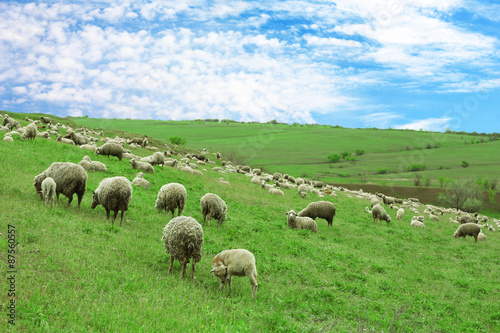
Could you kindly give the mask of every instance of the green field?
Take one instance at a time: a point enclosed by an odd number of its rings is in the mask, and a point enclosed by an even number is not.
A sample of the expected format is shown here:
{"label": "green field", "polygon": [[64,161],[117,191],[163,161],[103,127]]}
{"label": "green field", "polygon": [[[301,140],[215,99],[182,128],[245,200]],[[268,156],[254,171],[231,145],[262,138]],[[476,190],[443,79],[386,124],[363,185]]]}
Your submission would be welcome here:
{"label": "green field", "polygon": [[[407,213],[401,221],[395,220],[395,210],[387,210],[393,219],[390,224],[375,223],[364,210],[369,201],[347,196],[346,192],[338,192],[338,198],[326,197],[338,207],[332,228],[328,228],[325,220],[317,219],[318,234],[288,229],[285,214],[290,208],[298,211],[310,202],[324,200],[310,195],[302,200],[295,190],[284,190],[285,197],[272,196],[251,183],[249,178],[240,174],[221,175],[232,184],[230,188],[222,186],[217,179],[222,176],[207,166],[199,166],[205,176],[191,175],[172,168],[155,167],[155,173],[144,177],[152,183],[149,190],[134,187],[132,200],[121,227],[106,220],[103,206],[91,210],[92,192],[103,178],[121,175],[131,180],[137,175],[127,161],[93,155],[77,147],[61,144],[53,137],[49,140],[0,142],[1,259],[4,264],[3,277],[7,276],[8,231],[15,230],[15,260],[16,326],[8,325],[9,280],[2,278],[0,300],[3,314],[0,320],[1,331],[32,332],[494,332],[500,331],[500,234],[487,231],[487,241],[475,243],[472,237],[453,239],[457,225],[448,221],[449,215],[442,216],[439,222],[425,219],[426,230],[410,227],[411,215]],[[227,221],[219,228],[204,225],[204,244],[201,262],[196,265],[196,281],[180,278],[180,265],[176,261],[172,275],[167,272],[169,259],[161,239],[162,230],[171,217],[155,210],[154,205],[160,186],[172,182],[183,183],[188,193],[184,214],[202,222],[199,199],[207,192],[216,193],[227,202],[228,210]],[[61,195],[61,203],[52,208],[43,205],[32,184],[34,177],[56,161],[78,163],[85,154],[107,165],[108,173],[89,173],[81,210],[76,209],[76,198],[69,208],[65,208],[66,198]],[[212,259],[220,250],[245,247],[255,255],[259,277],[257,298],[252,300],[249,279],[234,277],[232,292],[218,291],[219,281],[209,273]],[[165,133],[162,138],[178,135],[186,138],[192,147],[213,149],[219,139],[231,151],[230,137],[212,138],[205,145],[201,138],[210,136],[209,127],[181,131],[183,123],[177,123],[176,129],[159,124]],[[286,141],[294,139],[293,128],[283,126],[267,145],[290,146],[289,155],[280,150],[276,154],[294,161],[296,148]],[[460,149],[460,136],[442,141],[435,154],[446,149]],[[366,153],[360,160],[378,154],[360,135],[353,149],[363,142]],[[243,142],[250,137],[250,125],[241,125],[240,135]],[[269,150],[262,148],[255,158],[277,159]],[[386,131],[407,138],[429,133]],[[390,139],[379,140],[379,153],[383,154]],[[137,133],[153,123],[143,121],[133,131]],[[497,142],[473,145],[474,149],[493,147]],[[140,148],[135,154],[143,156],[152,153]],[[162,131],[151,126],[148,136]],[[321,155],[330,151],[325,143]],[[338,129],[317,129],[334,133]],[[313,132],[312,127],[296,129]],[[367,130],[362,133],[387,133]],[[340,130],[354,135],[354,130]],[[239,133],[235,124],[233,134]]]}
{"label": "green field", "polygon": [[[263,168],[269,172],[287,173],[296,177],[304,177],[339,183],[380,183],[391,186],[398,185],[414,186],[415,172],[407,172],[407,167],[412,164],[426,165],[426,170],[417,172],[432,181],[430,186],[439,186],[438,178],[442,176],[448,178],[486,178],[500,180],[500,141],[489,141],[487,136],[460,134],[448,134],[432,132],[400,130],[352,129],[315,125],[252,124],[191,121],[126,120],[113,119],[71,118],[77,123],[93,128],[116,129],[166,140],[173,135],[187,139],[186,146],[199,150],[206,148],[212,151],[220,151],[224,157],[231,159],[235,162]],[[345,151],[351,152],[355,160],[348,162],[344,160],[337,163],[329,163],[327,156],[333,153],[340,153]],[[359,149],[364,150],[365,154],[358,156],[354,153]],[[470,167],[462,168],[462,161],[468,162]],[[381,174],[377,172],[383,168],[387,173]]]}

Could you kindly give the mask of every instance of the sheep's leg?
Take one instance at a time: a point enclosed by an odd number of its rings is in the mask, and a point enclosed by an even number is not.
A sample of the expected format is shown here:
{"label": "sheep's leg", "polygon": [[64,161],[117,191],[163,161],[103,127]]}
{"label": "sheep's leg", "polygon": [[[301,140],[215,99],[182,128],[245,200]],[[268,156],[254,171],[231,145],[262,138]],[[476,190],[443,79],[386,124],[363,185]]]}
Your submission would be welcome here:
{"label": "sheep's leg", "polygon": [[328,220],[328,226],[331,227],[332,227],[333,223],[333,219],[329,219],[331,220]]}
{"label": "sheep's leg", "polygon": [[114,211],[113,222],[115,221],[119,211],[118,209]]}
{"label": "sheep's leg", "polygon": [[184,261],[182,264],[182,278],[186,277],[185,276],[185,274],[187,266],[188,261]]}
{"label": "sheep's leg", "polygon": [[69,199],[68,203],[66,207],[70,207],[69,206],[71,203],[73,199],[73,195],[72,195],[68,197]]}
{"label": "sheep's leg", "polygon": [[195,264],[195,260],[193,259],[192,263],[191,267],[192,266],[191,278],[192,282],[194,280]]}
{"label": "sheep's leg", "polygon": [[173,267],[174,258],[171,254],[170,261],[169,273],[172,273]]}
{"label": "sheep's leg", "polygon": [[208,227],[211,225],[209,224],[210,222],[210,215],[208,215],[207,218]]}
{"label": "sheep's leg", "polygon": [[124,210],[122,210],[121,213],[121,217],[120,225],[121,227],[122,223],[124,215]]}
{"label": "sheep's leg", "polygon": [[229,275],[229,273],[227,279],[228,283],[229,291],[231,291],[232,275]]}
{"label": "sheep's leg", "polygon": [[111,218],[110,217],[110,211],[107,207],[106,209],[107,219]]}
{"label": "sheep's leg", "polygon": [[83,193],[82,195],[78,194],[77,193],[78,201],[78,210],[80,210],[80,205],[83,197]]}

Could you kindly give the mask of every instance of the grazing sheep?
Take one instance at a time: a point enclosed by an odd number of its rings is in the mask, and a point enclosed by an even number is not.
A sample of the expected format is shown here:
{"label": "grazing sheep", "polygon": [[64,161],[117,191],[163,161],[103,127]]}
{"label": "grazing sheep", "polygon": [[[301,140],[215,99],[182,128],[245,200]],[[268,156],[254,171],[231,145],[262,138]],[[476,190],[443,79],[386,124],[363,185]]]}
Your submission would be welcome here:
{"label": "grazing sheep", "polygon": [[21,137],[22,140],[29,139],[33,140],[36,138],[37,134],[37,128],[36,124],[32,123],[28,125],[27,125],[25,130]]}
{"label": "grazing sheep", "polygon": [[486,237],[481,231],[478,235],[477,239],[480,241],[486,241]]}
{"label": "grazing sheep", "polygon": [[385,221],[388,223],[392,222],[391,221],[391,218],[387,213],[384,208],[380,205],[376,205],[372,207],[372,216],[375,223],[376,223],[377,218],[380,221],[384,220]]}
{"label": "grazing sheep", "polygon": [[383,199],[383,203],[389,205],[393,204],[395,203],[395,199],[393,197],[385,196],[385,195],[381,198]]}
{"label": "grazing sheep", "polygon": [[467,215],[459,217],[457,217],[458,221],[462,224],[469,223],[477,223],[477,220]]}
{"label": "grazing sheep", "polygon": [[184,216],[179,216],[174,218],[165,226],[162,239],[165,245],[166,251],[170,256],[170,262],[169,273],[172,273],[173,263],[177,259],[182,266],[182,278],[185,278],[186,267],[192,258],[191,280],[194,280],[195,264],[201,260],[204,238],[202,226],[193,218]]}
{"label": "grazing sheep", "polygon": [[224,185],[227,186],[231,187],[229,186],[231,186],[229,182],[224,180],[222,177],[220,179],[219,177],[219,182]]}
{"label": "grazing sheep", "polygon": [[430,214],[429,217],[431,220],[439,221],[439,217],[433,214]]}
{"label": "grazing sheep", "polygon": [[414,217],[411,221],[411,225],[412,227],[416,227],[425,228],[425,224],[421,221],[420,221]]}
{"label": "grazing sheep", "polygon": [[150,182],[144,179],[143,174],[142,172],[139,172],[132,182],[135,186],[142,187],[146,189],[149,189],[150,187]]}
{"label": "grazing sheep", "polygon": [[54,162],[43,172],[34,178],[33,184],[40,196],[42,192],[42,181],[48,177],[52,177],[56,184],[56,194],[58,202],[60,192],[69,199],[67,206],[69,206],[73,199],[73,194],[77,193],[78,201],[78,209],[80,209],[80,204],[85,192],[87,177],[86,171],[79,165],[68,162]]}
{"label": "grazing sheep", "polygon": [[56,191],[56,184],[52,177],[47,177],[42,181],[41,186],[42,190],[41,194],[42,200],[45,204],[50,203],[52,206],[54,203],[54,199]]}
{"label": "grazing sheep", "polygon": [[275,172],[273,175],[273,180],[278,180],[278,181],[282,178],[282,174],[278,172]]}
{"label": "grazing sheep", "polygon": [[159,152],[152,153],[154,154],[140,159],[141,162],[145,162],[151,164],[152,166],[157,165],[165,166],[164,165],[165,161],[165,157],[163,153]]}
{"label": "grazing sheep", "polygon": [[131,183],[127,178],[119,176],[115,177],[105,178],[100,183],[98,187],[93,193],[93,201],[91,207],[93,210],[97,205],[101,205],[106,209],[107,219],[110,217],[110,211],[114,211],[114,215],[112,221],[113,225],[118,213],[121,209],[121,214],[120,227],[124,216],[124,212],[128,210],[128,206],[132,195],[132,188]]}
{"label": "grazing sheep", "polygon": [[176,167],[177,163],[178,165],[178,160],[174,159],[168,159],[170,160],[165,160],[164,165],[165,168],[167,166],[172,167]]}
{"label": "grazing sheep", "polygon": [[202,208],[203,222],[207,222],[209,227],[210,218],[218,219],[217,226],[219,228],[226,219],[227,210],[227,206],[223,199],[215,194],[211,193],[207,193],[201,198],[200,203]]}
{"label": "grazing sheep", "polygon": [[178,183],[168,183],[170,184],[163,185],[159,191],[158,196],[155,203],[155,208],[159,209],[160,211],[164,209],[166,212],[169,211],[172,213],[173,218],[175,209],[178,209],[178,216],[180,216],[186,202],[187,192],[184,186]]}
{"label": "grazing sheep", "polygon": [[461,237],[465,238],[467,235],[471,236],[475,238],[475,242],[477,242],[478,236],[481,231],[481,230],[478,224],[474,223],[463,223],[465,224],[461,224],[455,232],[454,234],[454,238],[458,238]]}
{"label": "grazing sheep", "polygon": [[16,120],[7,115],[4,115],[3,126],[7,126],[7,124],[9,124],[11,129],[17,128],[16,129],[22,128],[21,127],[20,122]]}
{"label": "grazing sheep", "polygon": [[147,173],[154,173],[154,169],[152,165],[148,163],[138,161],[134,158],[129,161],[129,162],[132,166],[133,169],[139,169]]}
{"label": "grazing sheep", "polygon": [[87,138],[77,134],[74,132],[72,131],[69,133],[71,138],[75,144],[80,146],[81,145],[88,144],[90,140]]}
{"label": "grazing sheep", "polygon": [[69,139],[62,137],[62,135],[58,135],[57,137],[57,141],[68,144],[73,145],[75,145],[73,141]]}
{"label": "grazing sheep", "polygon": [[333,219],[335,215],[336,211],[335,205],[328,201],[319,201],[317,202],[312,202],[304,209],[300,211],[297,215],[300,217],[305,217],[303,216],[309,217],[314,220],[316,220],[316,218],[320,218],[324,219],[328,222],[328,226],[331,227],[333,223]]}
{"label": "grazing sheep", "polygon": [[96,161],[91,161],[90,157],[88,156],[84,156],[82,160],[78,164],[82,166],[86,171],[98,172],[102,172],[106,173],[107,169],[106,165],[100,162]]}
{"label": "grazing sheep", "polygon": [[137,137],[132,139],[127,143],[132,144],[137,144],[142,145],[142,144],[144,140],[145,139]]}
{"label": "grazing sheep", "polygon": [[307,192],[301,191],[303,192],[299,192],[299,196],[303,199],[305,199],[306,195],[307,197]]}
{"label": "grazing sheep", "polygon": [[319,181],[314,181],[312,185],[315,188],[322,188],[323,186],[323,182]]}
{"label": "grazing sheep", "polygon": [[100,147],[99,146],[96,150],[96,154],[99,155],[103,155],[108,157],[108,159],[110,155],[113,156],[117,157],[121,162],[124,151],[125,152],[123,148],[120,144],[114,143],[106,143]]}
{"label": "grazing sheep", "polygon": [[317,233],[317,225],[315,221],[311,218],[305,216],[303,217],[298,217],[296,212],[294,210],[290,210],[290,211],[286,213],[287,217],[287,225],[292,229],[306,229],[310,230],[315,233]]}
{"label": "grazing sheep", "polygon": [[218,151],[216,154],[216,159],[221,160],[221,155]]}
{"label": "grazing sheep", "polygon": [[376,198],[372,198],[370,201],[370,208],[374,208],[372,207],[378,204],[379,205],[380,205],[380,201]]}
{"label": "grazing sheep", "polygon": [[11,135],[9,134],[11,133],[8,133],[4,136],[3,141],[11,143],[15,142],[14,141]]}
{"label": "grazing sheep", "polygon": [[229,291],[231,291],[232,276],[246,276],[249,278],[252,289],[252,297],[255,298],[256,296],[258,286],[257,281],[257,272],[255,262],[255,258],[253,254],[247,250],[243,249],[233,249],[229,250],[225,250],[216,255],[212,261],[212,270],[209,272],[214,274],[219,279],[221,283],[218,290],[222,290],[227,282],[229,286]]}
{"label": "grazing sheep", "polygon": [[84,144],[79,147],[82,149],[84,149],[92,151],[95,153],[97,149],[98,148],[94,146],[89,144]]}
{"label": "grazing sheep", "polygon": [[404,210],[405,209],[402,208],[398,209],[396,218],[399,220],[401,220],[404,214]]}
{"label": "grazing sheep", "polygon": [[44,117],[43,115],[40,119],[42,123],[49,124],[51,123],[51,121],[49,117]]}
{"label": "grazing sheep", "polygon": [[201,161],[206,161],[204,162],[208,161],[208,158],[204,157],[206,156],[202,154],[193,154],[192,156],[197,159]]}
{"label": "grazing sheep", "polygon": [[280,196],[284,196],[283,190],[282,192],[280,189],[275,188],[271,188],[270,190],[269,188],[269,193],[272,194],[278,195]]}

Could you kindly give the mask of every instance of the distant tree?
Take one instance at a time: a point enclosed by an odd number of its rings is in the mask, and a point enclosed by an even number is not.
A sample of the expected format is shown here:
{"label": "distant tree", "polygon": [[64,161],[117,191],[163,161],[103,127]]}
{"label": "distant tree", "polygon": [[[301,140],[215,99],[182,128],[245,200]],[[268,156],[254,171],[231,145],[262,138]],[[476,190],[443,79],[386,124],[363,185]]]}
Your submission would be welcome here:
{"label": "distant tree", "polygon": [[339,162],[342,157],[341,155],[334,153],[335,154],[331,154],[327,157],[329,161],[329,162],[334,163]]}
{"label": "distant tree", "polygon": [[445,205],[458,209],[471,212],[478,211],[482,204],[482,200],[483,194],[482,189],[475,181],[471,180],[465,180],[455,180],[451,181],[445,192],[439,196],[441,200]]}
{"label": "distant tree", "polygon": [[444,185],[447,181],[447,178],[445,176],[441,175],[438,178],[439,184],[440,182],[440,186],[442,189]]}
{"label": "distant tree", "polygon": [[469,163],[467,161],[463,160],[461,165],[465,168],[469,166]]}

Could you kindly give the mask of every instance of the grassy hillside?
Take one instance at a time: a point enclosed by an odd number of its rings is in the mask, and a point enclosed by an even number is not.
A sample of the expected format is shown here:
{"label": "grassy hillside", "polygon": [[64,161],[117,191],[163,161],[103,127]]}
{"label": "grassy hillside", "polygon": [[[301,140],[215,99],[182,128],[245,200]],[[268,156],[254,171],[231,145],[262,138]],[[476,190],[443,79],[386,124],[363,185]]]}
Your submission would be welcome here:
{"label": "grassy hillside", "polygon": [[[487,233],[488,241],[475,244],[472,238],[454,239],[452,235],[457,226],[443,216],[440,222],[426,221],[427,229],[411,228],[408,214],[400,221],[396,220],[394,210],[389,212],[393,219],[391,224],[375,224],[364,210],[368,201],[349,197],[343,192],[325,199],[335,203],[337,211],[332,227],[328,229],[326,221],[318,219],[318,234],[287,229],[285,215],[289,209],[299,210],[318,198],[310,195],[304,200],[293,190],[284,190],[285,197],[272,196],[250,183],[249,178],[239,174],[228,174],[223,177],[232,184],[230,188],[222,187],[218,180],[221,175],[206,166],[202,177],[156,166],[154,174],[144,176],[152,183],[149,191],[134,187],[133,197],[121,228],[106,220],[104,208],[90,209],[92,192],[103,178],[120,175],[132,180],[136,173],[127,162],[101,156],[90,157],[107,165],[108,173],[89,173],[86,193],[79,212],[75,201],[66,209],[67,199],[62,196],[60,205],[50,208],[42,204],[32,184],[33,178],[55,161],[78,162],[88,151],[58,143],[53,138],[22,142],[18,137],[13,144],[0,142],[1,260],[7,264],[8,230],[15,226],[16,244],[15,263],[16,327],[7,324],[7,307],[11,299],[7,294],[11,284],[4,278],[1,282],[1,327],[9,331],[28,332],[287,332],[363,331],[374,332],[494,332],[500,330],[500,282],[499,233]],[[173,274],[167,272],[169,260],[161,240],[162,230],[171,217],[155,210],[154,204],[159,188],[170,181],[184,184],[188,193],[184,214],[202,222],[199,200],[207,192],[217,193],[228,204],[228,219],[221,228],[204,226],[204,243],[202,261],[196,265],[196,281],[180,278],[180,266],[176,261]],[[246,248],[256,256],[259,288],[257,298],[252,300],[249,279],[234,277],[232,292],[218,290],[219,281],[209,273],[212,259],[218,252],[230,248]],[[188,135],[166,131],[165,136],[180,135],[189,139]],[[136,154],[147,155],[149,151],[139,150]],[[7,265],[3,265],[6,277]]]}
{"label": "grassy hillside", "polygon": [[[269,172],[280,172],[332,182],[363,183],[370,182],[391,185],[412,185],[416,172],[407,172],[408,166],[414,164],[426,165],[426,169],[418,172],[423,176],[432,180],[430,186],[439,186],[438,177],[443,176],[449,178],[475,178],[480,177],[500,180],[500,157],[497,153],[500,149],[500,141],[488,141],[488,137],[418,131],[362,129],[349,129],[326,126],[304,125],[221,123],[197,121],[169,121],[72,118],[77,123],[94,128],[117,129],[165,140],[172,136],[177,136],[187,139],[187,146],[196,149],[204,148],[221,151],[225,157],[242,164],[265,168]],[[344,160],[333,164],[328,162],[327,156],[333,153],[340,153],[345,151],[351,152],[355,160],[348,162]],[[363,155],[357,157],[355,153],[359,149],[365,151]],[[470,164],[468,168],[461,167],[464,160]]]}

